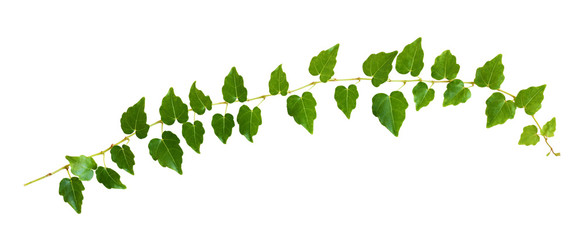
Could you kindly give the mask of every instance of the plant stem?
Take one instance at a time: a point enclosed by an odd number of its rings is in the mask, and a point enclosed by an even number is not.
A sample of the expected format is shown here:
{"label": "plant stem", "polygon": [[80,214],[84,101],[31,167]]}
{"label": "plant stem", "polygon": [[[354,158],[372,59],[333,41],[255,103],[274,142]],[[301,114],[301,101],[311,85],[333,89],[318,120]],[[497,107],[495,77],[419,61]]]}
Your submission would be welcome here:
{"label": "plant stem", "polygon": [[66,165],[56,170],[45,175],[41,177],[31,181],[23,185],[26,186],[27,186],[31,184],[41,180],[45,178],[53,175],[64,169],[68,169],[69,165],[69,164]]}
{"label": "plant stem", "polygon": [[[550,150],[550,152],[554,154],[556,156],[560,156],[560,153],[558,153],[554,152],[553,148],[552,147],[549,143],[548,141],[548,137],[544,135],[542,135],[546,144],[549,146]],[[532,118],[537,125],[540,132],[542,133],[542,129],[540,124],[539,123],[536,119],[534,115],[531,115]]]}

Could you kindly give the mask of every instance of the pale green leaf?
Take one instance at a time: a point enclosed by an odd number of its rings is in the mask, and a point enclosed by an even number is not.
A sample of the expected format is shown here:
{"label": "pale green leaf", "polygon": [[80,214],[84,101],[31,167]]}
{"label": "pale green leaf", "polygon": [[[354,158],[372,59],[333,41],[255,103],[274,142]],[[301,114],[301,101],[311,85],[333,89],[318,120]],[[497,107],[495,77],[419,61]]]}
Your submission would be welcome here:
{"label": "pale green leaf", "polygon": [[110,189],[114,188],[115,189],[126,189],[126,187],[120,180],[120,175],[112,169],[99,166],[96,171],[96,175],[97,181],[103,184],[106,188]]}
{"label": "pale green leaf", "polygon": [[477,86],[482,87],[488,87],[491,89],[495,90],[499,89],[505,78],[504,73],[503,75],[504,70],[504,66],[502,63],[502,55],[500,54],[491,60],[486,62],[483,67],[478,68],[476,71],[476,75],[474,81]]}
{"label": "pale green leaf", "polygon": [[371,82],[376,88],[385,82],[387,82],[389,74],[392,69],[392,63],[398,53],[397,50],[389,53],[381,52],[376,54],[372,54],[367,58],[363,64],[363,72],[368,76],[372,77]]}
{"label": "pale green leaf", "polygon": [[286,96],[289,87],[289,83],[287,81],[286,74],[283,70],[282,68],[282,64],[281,63],[271,74],[271,76],[269,82],[269,91],[271,95],[276,95],[280,93],[282,96]]}
{"label": "pale green leaf", "polygon": [[518,143],[520,145],[524,145],[528,146],[531,145],[535,145],[539,142],[540,138],[538,134],[537,135],[538,130],[536,126],[532,125],[531,125],[524,127],[520,139]]}
{"label": "pale green leaf", "polygon": [[80,156],[66,156],[66,158],[69,162],[71,171],[73,174],[78,176],[80,180],[84,181],[88,181],[92,179],[94,174],[94,171],[97,167],[97,165],[93,158],[82,155]]}
{"label": "pale green leaf", "polygon": [[556,118],[554,117],[544,125],[541,132],[542,135],[548,137],[553,137],[556,130]]}
{"label": "pale green leaf", "polygon": [[212,108],[212,102],[209,96],[207,96],[200,90],[196,87],[196,81],[194,81],[190,89],[189,96],[189,102],[192,110],[196,113],[200,115],[204,114],[206,110],[211,110]]}
{"label": "pale green leaf", "polygon": [[541,104],[544,98],[543,94],[547,85],[542,85],[537,87],[530,87],[526,89],[519,91],[515,99],[516,107],[521,108],[525,108],[525,112],[529,115],[533,115],[541,108]]}
{"label": "pale green leaf", "polygon": [[435,94],[435,90],[431,88],[428,88],[427,84],[423,82],[418,82],[413,89],[412,92],[414,96],[414,100],[416,109],[416,111],[418,111],[423,107],[427,106],[434,98]]}
{"label": "pale green leaf", "polygon": [[182,158],[183,152],[179,144],[180,142],[179,138],[173,133],[169,131],[164,131],[162,135],[162,139],[155,138],[150,141],[148,145],[150,155],[153,159],[158,161],[161,166],[170,168],[181,174],[183,173],[181,168],[182,162]]}
{"label": "pale green leaf", "polygon": [[515,114],[516,107],[513,101],[509,100],[506,101],[505,97],[502,93],[496,92],[491,95],[486,101],[486,105],[487,105],[485,113],[487,117],[487,122],[486,127],[489,128],[496,125],[505,123],[509,119],[513,119]]}
{"label": "pale green leaf", "polygon": [[183,124],[182,127],[182,134],[185,139],[187,143],[195,152],[200,153],[200,146],[203,142],[203,136],[205,132],[203,125],[200,121],[196,121],[192,124],[188,122]]}
{"label": "pale green leaf", "polygon": [[445,92],[444,93],[444,97],[443,106],[445,107],[449,105],[451,105],[455,106],[461,103],[465,103],[471,96],[471,92],[468,88],[464,87],[464,83],[460,80],[457,79],[447,84],[447,88]]}
{"label": "pale green leaf", "polygon": [[235,67],[232,67],[229,73],[224,80],[224,84],[222,88],[223,99],[228,103],[232,103],[236,101],[245,102],[247,99],[247,90],[244,85],[244,81],[242,76],[238,74],[238,73]]}
{"label": "pale green leaf", "polygon": [[166,96],[162,99],[162,103],[160,109],[159,107],[159,111],[161,118],[162,122],[167,125],[172,125],[176,119],[179,123],[183,123],[188,121],[188,106],[182,101],[180,97],[176,96],[172,87],[171,87],[168,92]]}
{"label": "pale green leaf", "polygon": [[131,134],[136,130],[136,135],[140,140],[146,137],[150,127],[147,123],[147,116],[144,111],[145,105],[145,98],[143,97],[134,105],[128,108],[127,111],[122,114],[121,120],[121,125],[122,129],[125,134]]}
{"label": "pale green leaf", "polygon": [[448,49],[440,55],[435,59],[435,63],[431,68],[431,75],[434,79],[439,80],[446,79],[451,80],[455,79],[460,69],[460,65],[456,63],[456,58]]}
{"label": "pale green leaf", "polygon": [[313,123],[317,116],[316,111],[316,107],[317,103],[310,92],[304,92],[300,98],[298,95],[293,95],[287,98],[287,111],[289,115],[293,117],[296,123],[301,125],[311,134],[313,134]]}
{"label": "pale green leaf", "polygon": [[136,158],[128,145],[124,145],[121,147],[117,145],[110,150],[111,157],[113,162],[115,162],[120,169],[123,169],[129,173],[133,175],[134,175],[133,167],[135,164],[134,158]]}
{"label": "pale green leaf", "polygon": [[226,144],[229,137],[231,136],[233,127],[235,126],[233,115],[229,113],[226,113],[225,116],[220,114],[215,114],[212,119],[212,126],[214,130],[215,135],[217,136],[222,143]]}
{"label": "pale green leaf", "polygon": [[347,88],[344,86],[337,86],[335,90],[334,97],[337,103],[338,108],[343,112],[348,119],[350,119],[351,113],[356,107],[356,101],[359,96],[357,89],[357,87],[353,84],[352,84]]}
{"label": "pale green leaf", "polygon": [[415,77],[419,75],[423,68],[424,64],[423,60],[424,54],[421,44],[423,38],[418,38],[413,42],[405,46],[402,52],[397,56],[396,65],[396,69],[399,73],[404,74],[410,73],[411,75]]}
{"label": "pale green leaf", "polygon": [[261,111],[258,107],[254,107],[254,110],[250,109],[247,105],[242,105],[239,110],[237,117],[237,121],[239,126],[239,132],[244,136],[251,142],[253,142],[253,136],[257,134],[258,128],[262,123],[261,115]]}
{"label": "pale green leaf", "polygon": [[71,178],[63,178],[59,185],[59,195],[63,196],[64,201],[68,203],[78,214],[81,213],[81,210],[83,198],[82,191],[85,189],[81,181],[76,177]]}
{"label": "pale green leaf", "polygon": [[378,117],[380,123],[388,129],[394,136],[398,137],[399,131],[405,119],[405,113],[408,106],[407,101],[402,92],[398,91],[394,91],[389,95],[382,93],[376,94],[372,99],[372,111],[374,116]]}
{"label": "pale green leaf", "polygon": [[310,62],[309,71],[311,75],[315,76],[319,76],[321,82],[326,82],[331,79],[334,74],[334,68],[336,64],[336,59],[338,51],[339,45],[340,44],[336,44],[336,45],[326,50],[321,51],[318,55],[313,57]]}

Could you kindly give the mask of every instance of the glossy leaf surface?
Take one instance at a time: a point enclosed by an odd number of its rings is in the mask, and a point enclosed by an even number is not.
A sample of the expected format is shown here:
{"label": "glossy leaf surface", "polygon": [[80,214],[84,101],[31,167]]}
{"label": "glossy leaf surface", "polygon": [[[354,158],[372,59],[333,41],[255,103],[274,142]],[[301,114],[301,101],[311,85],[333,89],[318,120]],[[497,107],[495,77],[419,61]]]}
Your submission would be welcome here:
{"label": "glossy leaf surface", "polygon": [[96,171],[96,175],[97,181],[103,184],[106,188],[110,189],[114,188],[115,189],[126,189],[126,187],[120,180],[120,175],[112,169],[99,166]]}
{"label": "glossy leaf surface", "polygon": [[196,80],[192,85],[190,89],[189,96],[189,103],[192,110],[196,113],[200,115],[204,114],[206,110],[211,110],[212,108],[212,103],[211,98],[203,93],[203,91],[199,90],[196,86]]}
{"label": "glossy leaf surface", "polygon": [[81,213],[81,210],[83,198],[82,191],[85,189],[81,181],[76,177],[71,178],[63,178],[59,185],[59,195],[63,196],[64,201],[68,203],[78,214]]}
{"label": "glossy leaf surface", "polygon": [[316,113],[316,107],[317,103],[310,92],[304,92],[300,98],[298,95],[293,95],[287,98],[287,111],[289,115],[293,117],[296,123],[301,125],[311,134],[313,134],[313,123],[317,116]]}
{"label": "glossy leaf surface", "polygon": [[238,73],[235,67],[232,67],[229,73],[224,80],[224,84],[222,88],[223,99],[228,103],[232,103],[236,101],[245,102],[247,99],[247,90],[244,85],[244,81],[242,76],[238,74]]}
{"label": "glossy leaf surface", "polygon": [[465,103],[471,96],[471,92],[468,88],[464,87],[464,83],[460,80],[459,81],[458,79],[451,82],[447,85],[447,88],[443,96],[444,96],[443,107],[445,107],[449,105],[451,105],[455,106],[461,103]]}
{"label": "glossy leaf surface", "polygon": [[428,88],[427,84],[423,82],[419,82],[415,86],[412,91],[414,98],[415,105],[416,109],[416,111],[418,111],[423,107],[427,106],[434,98],[435,94],[435,90],[431,88]]}
{"label": "glossy leaf surface", "polygon": [[93,158],[82,155],[80,156],[66,156],[66,159],[69,161],[71,173],[79,177],[80,180],[84,181],[88,181],[92,179],[94,174],[94,171],[97,167],[97,165]]}
{"label": "glossy leaf surface", "polygon": [[410,72],[411,76],[415,77],[419,75],[423,68],[424,64],[423,60],[424,54],[421,44],[422,40],[420,37],[413,42],[405,46],[402,52],[397,56],[396,65],[396,69],[399,73],[403,74],[407,74]]}
{"label": "glossy leaf surface", "polygon": [[491,89],[495,90],[499,89],[505,78],[504,73],[503,75],[504,70],[504,66],[502,63],[502,55],[500,54],[491,60],[486,62],[483,67],[478,68],[476,71],[476,75],[474,81],[477,86],[482,87],[488,87]]}
{"label": "glossy leaf surface", "polygon": [[183,124],[182,127],[182,135],[186,141],[187,143],[195,152],[200,153],[200,146],[203,142],[203,138],[205,131],[203,125],[200,121],[195,121],[193,125],[189,122]]}
{"label": "glossy leaf surface", "polygon": [[140,140],[146,137],[148,133],[150,127],[147,123],[147,116],[144,111],[145,105],[145,98],[143,97],[135,104],[127,109],[127,111],[122,114],[121,120],[121,128],[125,134],[131,134],[136,130],[136,135]]}
{"label": "glossy leaf surface", "polygon": [[123,169],[129,173],[133,175],[134,175],[133,167],[135,164],[135,156],[128,145],[123,145],[122,147],[118,146],[114,146],[110,151],[111,157],[113,162],[115,162],[120,169]]}
{"label": "glossy leaf surface", "polygon": [[276,95],[280,93],[282,96],[286,96],[289,86],[289,84],[286,77],[286,73],[284,72],[282,68],[282,64],[281,63],[271,74],[271,76],[269,82],[269,91],[271,95]]}
{"label": "glossy leaf surface", "polygon": [[556,118],[554,117],[543,126],[541,134],[544,136],[549,137],[553,137],[556,130]]}
{"label": "glossy leaf surface", "polygon": [[331,79],[334,74],[334,68],[336,64],[336,59],[339,47],[339,44],[338,44],[326,50],[321,51],[318,55],[312,58],[310,63],[309,70],[310,74],[314,76],[319,76],[321,82],[326,82]]}
{"label": "glossy leaf surface", "polygon": [[487,117],[487,122],[486,127],[488,128],[492,127],[496,125],[505,123],[509,119],[513,119],[515,114],[516,107],[513,101],[509,100],[506,101],[505,97],[502,93],[496,92],[491,95],[486,101],[486,105],[487,105],[485,113]]}
{"label": "glossy leaf surface", "polygon": [[448,49],[440,55],[435,59],[435,62],[431,68],[431,75],[434,79],[439,80],[446,79],[451,80],[455,79],[460,69],[460,65],[456,63],[456,58]]}
{"label": "glossy leaf surface", "polygon": [[515,99],[516,107],[520,108],[524,108],[526,114],[530,115],[534,115],[542,106],[541,104],[544,98],[544,92],[547,85],[543,85],[536,87],[530,87],[526,89],[519,91]]}
{"label": "glossy leaf surface", "polygon": [[214,130],[215,135],[217,136],[222,143],[226,144],[229,137],[231,136],[233,127],[235,126],[233,115],[229,113],[226,113],[225,116],[220,114],[215,114],[212,119],[212,126]]}
{"label": "glossy leaf surface", "polygon": [[399,131],[405,119],[405,113],[408,106],[407,101],[402,92],[398,91],[394,91],[389,95],[382,93],[377,94],[373,97],[372,102],[372,111],[374,116],[378,117],[380,123],[388,129],[394,136],[398,137]]}
{"label": "glossy leaf surface", "polygon": [[520,145],[524,145],[528,146],[531,145],[535,145],[539,142],[540,138],[538,134],[538,130],[536,126],[532,125],[531,125],[524,127],[520,139],[518,143]]}
{"label": "glossy leaf surface", "polygon": [[398,53],[397,50],[389,53],[384,52],[380,52],[376,54],[371,54],[362,65],[363,71],[365,75],[372,77],[371,81],[373,85],[377,87],[386,82],[387,82],[389,74],[392,69],[392,63]]}
{"label": "glossy leaf surface", "polygon": [[172,87],[171,87],[168,92],[166,96],[162,99],[162,103],[160,109],[159,107],[159,111],[161,118],[162,122],[167,125],[172,125],[176,119],[179,123],[183,123],[188,121],[188,106],[182,101],[180,97],[176,96]]}
{"label": "glossy leaf surface", "polygon": [[181,174],[183,173],[181,168],[183,151],[179,145],[180,141],[178,137],[173,133],[169,131],[164,131],[162,134],[162,139],[156,138],[152,139],[148,144],[149,152],[151,156],[154,160],[158,161],[161,166],[170,168]]}
{"label": "glossy leaf surface", "polygon": [[239,110],[237,117],[237,121],[239,126],[239,132],[244,136],[251,142],[253,142],[253,136],[257,134],[259,126],[262,124],[261,111],[258,107],[254,107],[254,110],[250,109],[247,105],[242,105]]}
{"label": "glossy leaf surface", "polygon": [[336,100],[338,108],[343,112],[348,119],[350,119],[351,113],[356,107],[356,102],[359,95],[357,88],[353,83],[346,88],[345,86],[338,86],[335,88],[334,99]]}

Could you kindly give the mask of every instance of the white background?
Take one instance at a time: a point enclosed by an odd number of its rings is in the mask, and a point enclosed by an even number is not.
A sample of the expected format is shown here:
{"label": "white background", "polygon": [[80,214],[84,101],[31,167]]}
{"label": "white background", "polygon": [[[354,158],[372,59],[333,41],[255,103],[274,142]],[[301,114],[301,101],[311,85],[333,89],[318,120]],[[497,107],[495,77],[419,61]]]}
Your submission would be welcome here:
{"label": "white background", "polygon": [[[105,239],[139,238],[254,239],[585,239],[585,173],[582,109],[584,39],[582,25],[585,19],[577,1],[430,1],[382,1],[293,1],[285,4],[274,1],[208,1],[204,3],[171,1],[3,1],[0,5],[0,64],[1,148],[0,239],[66,238]],[[65,171],[25,188],[22,184],[67,164],[64,155],[93,155],[124,137],[118,121],[125,110],[145,95],[149,122],[156,122],[161,99],[172,85],[185,102],[192,81],[216,102],[221,101],[223,79],[234,65],[243,77],[250,97],[268,93],[269,73],[282,63],[292,89],[318,79],[307,72],[310,59],[320,51],[340,42],[335,75],[340,78],[364,76],[360,67],[369,54],[400,49],[421,36],[426,62],[421,76],[428,80],[434,57],[449,48],[461,66],[459,78],[472,82],[475,69],[502,52],[506,79],[501,87],[515,94],[523,88],[547,84],[543,106],[536,115],[541,124],[557,116],[557,131],[550,141],[562,157],[545,157],[548,149],[544,143],[529,147],[516,145],[523,127],[534,122],[518,108],[515,119],[486,130],[485,101],[492,91],[473,86],[471,99],[465,105],[441,107],[444,85],[436,85],[437,95],[431,105],[416,113],[409,84],[402,89],[411,104],[399,138],[392,136],[371,113],[371,97],[378,92],[388,93],[399,88],[401,84],[386,84],[376,89],[368,82],[359,82],[360,99],[350,121],[345,118],[332,99],[335,83],[318,85],[311,90],[318,101],[314,135],[310,135],[286,113],[286,97],[271,97],[261,104],[263,123],[253,145],[236,131],[224,146],[212,133],[210,112],[201,118],[207,131],[200,156],[181,143],[185,151],[182,176],[167,168],[163,168],[148,155],[148,140],[161,134],[157,125],[145,140],[132,139],[130,145],[136,156],[135,177],[118,170],[128,190],[107,190],[94,180],[85,183],[82,215],[77,215],[58,193],[58,182],[67,175]],[[239,104],[232,105],[228,111],[236,115]],[[180,134],[179,125],[164,128]],[[117,169],[108,154],[105,164]],[[216,106],[211,113],[224,112],[223,106]],[[391,79],[411,78],[392,73]]]}

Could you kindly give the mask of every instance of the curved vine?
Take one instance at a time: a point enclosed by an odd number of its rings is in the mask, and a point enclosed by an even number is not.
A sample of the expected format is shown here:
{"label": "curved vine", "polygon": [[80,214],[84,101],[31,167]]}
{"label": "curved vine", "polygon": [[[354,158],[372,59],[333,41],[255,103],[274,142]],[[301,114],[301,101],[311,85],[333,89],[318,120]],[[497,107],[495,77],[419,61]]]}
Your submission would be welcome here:
{"label": "curved vine", "polygon": [[[193,112],[195,116],[204,114],[215,106],[224,104],[226,108],[224,114],[218,113],[214,114],[211,123],[214,133],[220,141],[226,144],[237,122],[239,132],[252,143],[262,121],[260,103],[270,97],[278,95],[287,96],[287,111],[296,123],[304,127],[309,133],[313,134],[313,123],[316,118],[316,102],[310,90],[318,84],[347,81],[369,81],[375,88],[387,82],[416,83],[412,90],[416,112],[433,102],[435,95],[434,84],[446,84],[446,90],[443,95],[443,106],[464,104],[471,96],[470,88],[474,86],[491,89],[493,93],[486,101],[486,127],[490,128],[514,118],[517,108],[524,108],[525,113],[531,117],[536,125],[526,125],[520,135],[518,145],[536,145],[542,138],[549,149],[547,155],[561,156],[555,151],[549,142],[556,129],[556,117],[541,126],[535,116],[544,98],[545,85],[526,88],[515,95],[499,88],[505,79],[501,53],[477,69],[474,81],[463,81],[457,78],[460,67],[455,56],[448,49],[436,57],[431,69],[432,80],[425,80],[418,77],[424,66],[423,59],[422,39],[418,38],[413,42],[405,46],[402,51],[372,53],[363,63],[363,72],[368,77],[344,78],[333,78],[339,44],[321,52],[312,58],[308,69],[310,74],[319,77],[319,81],[314,81],[295,89],[289,90],[289,83],[281,64],[271,74],[268,84],[269,94],[248,98],[243,78],[234,66],[225,78],[222,93],[224,101],[213,103],[210,97],[196,87],[196,81],[191,85],[188,105],[170,88],[159,109],[160,120],[147,124],[147,115],[144,111],[145,105],[144,97],[122,114],[120,121],[122,130],[127,136],[102,151],[86,156],[66,156],[67,164],[50,173],[24,184],[26,186],[66,169],[68,177],[63,178],[59,184],[59,194],[77,213],[81,213],[84,187],[83,181],[90,181],[94,177],[108,189],[126,189],[115,169],[106,167],[105,155],[110,152],[111,159],[119,168],[133,175],[134,155],[128,144],[133,135],[141,139],[147,137],[150,128],[158,124],[171,125],[177,122],[182,125],[181,135],[189,147],[199,154],[205,132],[202,121],[195,120],[189,123],[189,112]],[[390,93],[379,93],[372,97],[372,113],[391,134],[398,137],[409,103],[401,91],[402,87]],[[152,138],[148,145],[150,156],[161,165],[182,174],[182,150],[179,137],[171,131],[163,131],[161,138]],[[335,88],[334,96],[338,107],[349,120],[359,95],[356,84],[352,83],[347,87],[340,85]],[[413,79],[395,80],[388,77],[394,67],[399,74],[410,74]],[[236,102],[242,102],[235,119],[226,107]],[[104,159],[103,166],[99,166],[93,158],[101,155]],[[259,104],[250,109],[245,103],[259,100]],[[293,94],[305,90],[301,95]]]}

